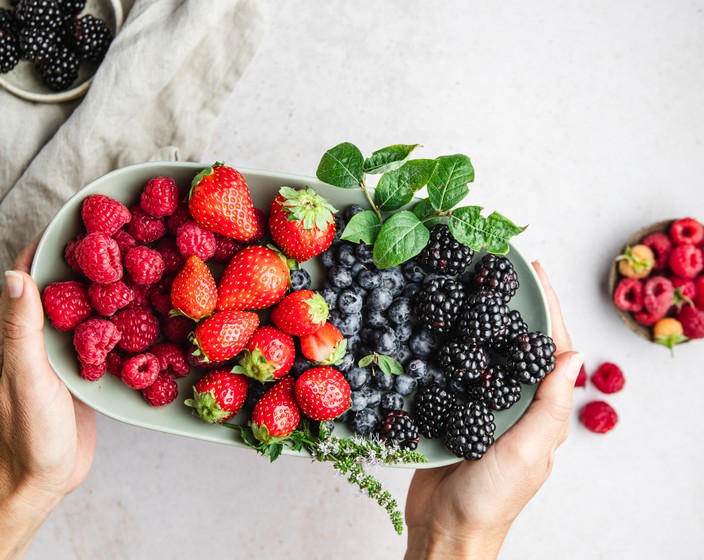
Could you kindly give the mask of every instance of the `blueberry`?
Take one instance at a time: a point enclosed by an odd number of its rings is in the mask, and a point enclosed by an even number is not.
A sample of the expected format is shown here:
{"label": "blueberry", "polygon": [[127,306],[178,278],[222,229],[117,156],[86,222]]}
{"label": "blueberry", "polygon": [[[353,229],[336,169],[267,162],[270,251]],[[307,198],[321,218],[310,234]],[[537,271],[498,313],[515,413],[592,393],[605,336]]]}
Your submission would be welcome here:
{"label": "blueberry", "polygon": [[335,326],[339,328],[339,323],[340,325],[343,321],[345,316],[338,310],[336,309],[331,311],[327,320]]}
{"label": "blueberry", "polygon": [[352,390],[358,390],[365,386],[369,382],[371,374],[369,368],[353,367],[345,376]]}
{"label": "blueberry", "polygon": [[355,360],[353,355],[349,351],[349,340],[348,343],[348,351],[342,359],[340,363],[335,366],[338,370],[344,373],[350,371],[355,364]]}
{"label": "blueberry", "polygon": [[393,300],[393,296],[391,291],[383,287],[369,292],[365,301],[365,304],[370,311],[385,311],[391,304]]}
{"label": "blueberry", "polygon": [[367,407],[375,407],[379,405],[381,398],[381,392],[377,389],[371,387],[368,385],[360,391],[367,397]]}
{"label": "blueberry", "polygon": [[349,289],[360,296],[363,300],[366,298],[367,292],[365,289],[357,285],[352,285]]}
{"label": "blueberry", "polygon": [[396,391],[400,394],[405,396],[409,395],[415,391],[417,387],[417,383],[416,379],[406,374],[395,376],[394,383],[394,387]]}
{"label": "blueberry", "polygon": [[334,241],[340,240],[340,238],[346,226],[346,221],[340,212],[334,214],[336,230],[335,234]]}
{"label": "blueberry", "polygon": [[404,323],[396,326],[395,331],[397,339],[399,342],[403,343],[408,341],[412,335],[413,331],[412,323]]}
{"label": "blueberry", "polygon": [[355,253],[358,261],[364,264],[371,264],[373,261],[372,252],[373,254],[373,245],[369,245],[365,243],[361,242],[355,247]]}
{"label": "blueberry", "polygon": [[361,344],[356,348],[355,352],[355,356],[358,360],[369,355],[373,354],[373,352],[367,341],[367,342]]}
{"label": "blueberry", "polygon": [[357,260],[356,258],[354,245],[350,243],[343,242],[338,245],[335,250],[335,254],[336,260],[340,265],[351,267]]}
{"label": "blueberry", "polygon": [[361,410],[367,407],[368,397],[364,392],[360,390],[361,391],[351,391],[351,404],[350,409],[356,412]]}
{"label": "blueberry", "polygon": [[389,374],[385,373],[376,367],[372,376],[375,383],[376,387],[382,391],[386,391],[390,390],[393,386],[393,376]]}
{"label": "blueberry", "polygon": [[428,329],[422,328],[410,338],[409,345],[411,350],[417,357],[424,358],[428,358],[434,354],[437,351],[439,343],[438,337]]}
{"label": "blueberry", "polygon": [[394,391],[390,391],[385,394],[381,397],[380,406],[383,413],[387,413],[393,411],[399,410],[403,410],[405,403],[402,395]]}
{"label": "blueberry", "polygon": [[321,260],[321,264],[322,264],[324,268],[328,269],[335,265],[335,261],[334,248],[330,246],[330,248],[323,252],[320,256]]}
{"label": "blueberry", "polygon": [[295,378],[298,378],[302,373],[306,371],[312,367],[311,363],[304,357],[302,355],[298,355],[295,359],[292,367],[290,371],[290,375]]}
{"label": "blueberry", "polygon": [[361,435],[370,435],[375,431],[380,421],[380,418],[376,411],[370,408],[366,408],[355,413],[350,422],[350,427],[354,433]]}
{"label": "blueberry", "polygon": [[407,345],[404,344],[399,346],[394,357],[399,363],[405,367],[408,362],[414,357]]}
{"label": "blueberry", "polygon": [[398,267],[394,267],[392,268],[381,270],[382,282],[382,287],[386,288],[395,296],[401,293],[406,283],[402,273]]}
{"label": "blueberry", "polygon": [[347,341],[347,347],[348,353],[353,354],[354,352],[361,342],[361,337],[357,334],[358,335],[354,335],[346,337]]}
{"label": "blueberry", "polygon": [[387,325],[388,321],[383,313],[379,311],[372,310],[367,312],[365,317],[366,321],[366,325],[373,328],[373,329],[385,326]]}
{"label": "blueberry", "polygon": [[[358,314],[343,315],[342,319],[338,323],[332,322],[338,328],[342,335],[346,337],[354,335],[360,331],[362,323],[362,318],[361,314],[357,313]],[[336,311],[332,313],[338,312]]]}
{"label": "blueberry", "polygon": [[416,379],[419,388],[424,388],[434,384],[433,379],[433,375],[429,369],[427,362],[421,359],[415,359],[408,363],[405,368],[407,373],[412,377]]}
{"label": "blueberry", "polygon": [[311,285],[311,278],[308,272],[302,268],[298,270],[290,270],[290,286],[292,291],[305,290],[310,289]]}
{"label": "blueberry", "polygon": [[335,309],[337,300],[338,294],[334,289],[330,288],[324,288],[319,292],[322,297],[327,302],[330,309]]}
{"label": "blueberry", "polygon": [[450,392],[459,397],[466,397],[466,388],[464,383],[454,378],[451,378],[448,383],[448,388]]}
{"label": "blueberry", "polygon": [[396,338],[395,331],[390,327],[384,326],[374,330],[371,336],[371,346],[374,351],[380,354],[391,355],[395,354],[398,348],[398,342]]}
{"label": "blueberry", "polygon": [[337,305],[338,310],[348,315],[353,315],[361,313],[363,306],[363,298],[351,289],[347,289],[338,294]]}
{"label": "blueberry", "polygon": [[368,327],[362,327],[364,328],[360,329],[359,335],[361,340],[367,342],[371,339],[371,336],[373,332],[373,329]]}
{"label": "blueberry", "polygon": [[353,282],[352,274],[349,268],[342,266],[334,266],[328,270],[328,279],[333,287],[341,289],[349,287]]}
{"label": "blueberry", "polygon": [[403,273],[406,280],[413,283],[417,283],[422,282],[426,274],[422,267],[413,260],[410,260],[403,265]]}
{"label": "blueberry", "polygon": [[427,368],[428,368],[428,372],[431,378],[431,384],[436,385],[442,387],[446,387],[446,378],[445,374],[441,368],[432,363],[428,363]]}
{"label": "blueberry", "polygon": [[345,211],[345,218],[348,223],[352,218],[352,217],[361,212],[365,210],[364,209],[361,205],[355,204],[351,204]]}
{"label": "blueberry", "polygon": [[355,262],[350,268],[353,278],[357,278],[359,274],[367,269],[365,265],[361,263],[357,262]]}
{"label": "blueberry", "polygon": [[373,290],[381,286],[381,275],[379,271],[371,270],[366,270],[360,272],[356,279],[358,285],[366,290]]}
{"label": "blueberry", "polygon": [[407,323],[410,319],[411,315],[411,309],[410,300],[405,297],[401,297],[394,300],[387,310],[387,316],[389,320],[398,325]]}

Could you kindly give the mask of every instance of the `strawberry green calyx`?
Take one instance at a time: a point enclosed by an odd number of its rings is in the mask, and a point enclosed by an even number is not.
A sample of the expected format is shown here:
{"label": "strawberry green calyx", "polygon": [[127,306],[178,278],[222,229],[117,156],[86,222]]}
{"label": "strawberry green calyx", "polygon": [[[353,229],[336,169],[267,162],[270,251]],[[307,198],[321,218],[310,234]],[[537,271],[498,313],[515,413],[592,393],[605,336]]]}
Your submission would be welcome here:
{"label": "strawberry green calyx", "polygon": [[309,313],[310,319],[313,324],[323,325],[327,320],[329,316],[329,307],[326,301],[317,291],[313,296],[305,301],[309,308]]}
{"label": "strawberry green calyx", "polygon": [[193,389],[194,395],[192,399],[188,399],[183,403],[193,408],[192,414],[197,416],[207,423],[213,424],[221,422],[233,414],[223,410],[218,403],[212,390],[199,393],[195,387]]}
{"label": "strawberry green calyx", "polygon": [[282,204],[284,212],[288,221],[300,221],[303,225],[304,229],[310,230],[316,227],[322,231],[327,231],[329,223],[330,224],[335,222],[333,214],[338,211],[310,187],[299,190],[284,186],[279,190],[279,194],[285,199]]}
{"label": "strawberry green calyx", "polygon": [[260,442],[264,444],[269,445],[279,443],[287,438],[280,438],[270,435],[268,428],[264,425],[259,426],[254,422],[250,422],[249,424],[252,430],[253,436]]}
{"label": "strawberry green calyx", "polygon": [[256,379],[262,382],[272,381],[276,378],[273,373],[277,369],[275,365],[270,363],[262,353],[259,348],[255,348],[253,352],[245,349],[238,365],[232,368],[232,373],[243,374],[251,378]]}
{"label": "strawberry green calyx", "polygon": [[268,244],[265,246],[275,252],[280,259],[284,262],[289,270],[296,270],[300,269],[300,264],[295,259],[289,258],[283,253],[281,251],[278,247],[272,244]]}
{"label": "strawberry green calyx", "polygon": [[209,362],[210,360],[206,354],[203,351],[200,346],[200,344],[194,333],[189,334],[189,341],[196,347],[191,354],[195,357],[201,357],[201,361],[205,362]]}
{"label": "strawberry green calyx", "polygon": [[319,365],[337,365],[341,363],[347,351],[347,340],[343,339],[340,343],[336,345],[333,351],[328,358],[315,364]]}
{"label": "strawberry green calyx", "polygon": [[202,180],[204,178],[214,173],[215,168],[224,166],[224,162],[217,162],[210,166],[205,168],[197,174],[194,178],[191,183],[191,191],[189,191],[189,200],[190,198],[192,189],[198,185]]}
{"label": "strawberry green calyx", "polygon": [[681,311],[682,307],[685,305],[695,306],[692,300],[684,294],[685,287],[679,287],[674,290],[672,305],[676,308],[677,312]]}

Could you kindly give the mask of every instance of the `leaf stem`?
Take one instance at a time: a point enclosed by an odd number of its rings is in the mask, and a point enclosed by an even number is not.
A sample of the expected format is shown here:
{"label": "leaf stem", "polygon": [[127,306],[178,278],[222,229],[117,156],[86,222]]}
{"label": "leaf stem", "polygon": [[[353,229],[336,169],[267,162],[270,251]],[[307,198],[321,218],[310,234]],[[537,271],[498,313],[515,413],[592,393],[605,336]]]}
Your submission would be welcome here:
{"label": "leaf stem", "polygon": [[371,197],[364,181],[360,181],[360,186],[369,202],[372,208],[376,214],[378,218],[380,223],[383,223],[383,219],[380,211],[378,207],[374,203]]}

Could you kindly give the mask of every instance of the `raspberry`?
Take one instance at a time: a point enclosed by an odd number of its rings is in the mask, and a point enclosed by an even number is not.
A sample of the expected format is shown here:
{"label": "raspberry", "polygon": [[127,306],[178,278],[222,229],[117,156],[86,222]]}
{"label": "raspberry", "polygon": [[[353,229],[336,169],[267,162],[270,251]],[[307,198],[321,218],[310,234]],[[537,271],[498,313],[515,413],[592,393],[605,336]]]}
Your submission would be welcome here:
{"label": "raspberry", "polygon": [[121,372],[121,378],[125,384],[134,389],[143,389],[153,384],[158,376],[159,370],[159,362],[157,358],[150,353],[143,353],[128,358],[124,363]]}
{"label": "raspberry", "polygon": [[174,401],[178,395],[178,386],[174,380],[162,375],[157,375],[157,377],[151,385],[143,389],[142,393],[146,401],[151,405],[157,407],[163,406]]}
{"label": "raspberry", "polygon": [[614,293],[614,301],[617,307],[625,311],[634,312],[638,312],[642,310],[643,306],[643,286],[639,279],[632,278],[623,278],[618,284]]}
{"label": "raspberry", "polygon": [[187,222],[193,220],[188,208],[188,205],[184,203],[180,203],[175,210],[166,220],[166,225],[168,230],[172,235],[176,235],[180,227]]}
{"label": "raspberry", "polygon": [[173,343],[164,342],[155,344],[149,351],[156,356],[159,361],[161,374],[171,378],[179,378],[188,375],[190,368],[186,358],[186,354],[182,347]]}
{"label": "raspberry", "polygon": [[581,367],[575,382],[575,387],[586,387],[588,375],[585,367],[584,364]]}
{"label": "raspberry", "polygon": [[704,268],[704,259],[701,250],[693,245],[689,244],[676,246],[671,253],[669,259],[669,264],[670,268],[675,275],[685,278],[695,278]]}
{"label": "raspberry", "polygon": [[113,234],[113,239],[117,242],[120,252],[123,257],[130,249],[137,246],[138,244],[137,240],[124,230],[120,229]]}
{"label": "raspberry", "polygon": [[133,299],[124,309],[131,309],[148,307],[150,303],[150,294],[153,288],[153,285],[148,285],[136,284],[129,278],[126,283],[133,293]]}
{"label": "raspberry", "polygon": [[85,285],[79,282],[71,281],[51,283],[44,289],[42,297],[45,310],[49,319],[56,329],[60,331],[71,331],[89,317],[92,311],[89,302]]}
{"label": "raspberry", "polygon": [[144,351],[155,342],[159,335],[159,326],[158,319],[148,310],[144,308],[137,308],[120,311],[111,319],[113,323],[118,329],[121,334],[121,338],[118,344],[120,348],[128,352],[135,353]]}
{"label": "raspberry", "polygon": [[89,381],[93,382],[98,380],[103,377],[106,372],[106,362],[101,362],[97,364],[86,364],[79,360],[80,364],[80,368],[79,372],[80,376]]}
{"label": "raspberry", "polygon": [[164,274],[171,275],[177,274],[183,267],[186,262],[177,246],[174,237],[168,235],[160,239],[155,246],[156,251],[160,254],[165,265]]}
{"label": "raspberry", "polygon": [[130,210],[132,218],[127,227],[127,231],[137,240],[143,243],[151,243],[162,237],[166,232],[166,227],[162,218],[155,218],[146,213],[139,205],[135,205]]}
{"label": "raspberry", "polygon": [[160,280],[165,266],[164,262],[160,254],[154,250],[144,246],[139,246],[129,250],[125,256],[125,267],[129,273],[132,280],[139,284],[153,284]]}
{"label": "raspberry", "polygon": [[194,255],[198,256],[201,260],[205,261],[211,258],[215,254],[216,246],[216,241],[213,233],[200,227],[195,221],[189,221],[181,226],[178,231],[176,237],[176,243],[181,253],[184,258]]}
{"label": "raspberry", "polygon": [[646,310],[641,311],[633,314],[635,321],[644,326],[652,326],[664,317],[664,314],[656,313],[652,313]]}
{"label": "raspberry", "polygon": [[216,247],[213,257],[214,261],[225,264],[229,262],[242,246],[233,239],[216,233],[215,235]]}
{"label": "raspberry", "polygon": [[[220,368],[226,365],[226,361],[215,362],[213,361],[209,361],[203,356],[198,347],[191,343],[189,343],[186,350],[186,357],[188,362],[191,366],[206,370],[211,370]],[[199,354],[195,354],[196,350]]]}
{"label": "raspberry", "polygon": [[118,348],[115,348],[109,352],[106,357],[106,361],[107,371],[119,378],[121,377],[121,371],[125,360],[127,359],[128,355],[123,351]]}
{"label": "raspberry", "polygon": [[602,434],[608,432],[615,426],[618,421],[618,417],[616,411],[607,403],[603,401],[592,401],[584,406],[580,414],[580,418],[584,426],[592,432]]}
{"label": "raspberry", "polygon": [[696,297],[696,285],[694,280],[690,279],[674,276],[670,278],[675,292],[674,297],[675,303],[680,305],[692,302]]}
{"label": "raspberry", "polygon": [[179,200],[179,193],[178,188],[173,178],[161,176],[162,177],[156,177],[148,181],[140,197],[140,206],[146,213],[156,218],[162,218],[173,214],[178,206]]}
{"label": "raspberry", "polygon": [[173,307],[170,293],[170,289],[167,289],[154,286],[149,295],[149,300],[151,304],[157,311],[163,315],[169,315]]}
{"label": "raspberry", "polygon": [[704,229],[698,221],[692,218],[685,218],[674,221],[670,228],[670,236],[675,244],[680,245],[686,244],[697,245],[704,239]]}
{"label": "raspberry", "polygon": [[693,298],[693,302],[698,309],[704,310],[704,276],[701,276],[695,280],[695,294]]}
{"label": "raspberry", "polygon": [[67,243],[65,248],[64,255],[66,261],[71,268],[71,269],[80,274],[84,274],[80,267],[76,258],[75,252],[76,248],[81,241],[85,238],[85,234],[79,234],[75,240],[71,240]]}
{"label": "raspberry", "polygon": [[122,280],[107,284],[93,283],[89,286],[87,295],[90,305],[101,315],[108,317],[114,315],[118,310],[123,308],[131,302],[134,296],[133,292]]}
{"label": "raspberry", "polygon": [[122,279],[123,271],[119,248],[115,240],[103,233],[90,233],[75,247],[75,254],[76,260],[84,275],[95,282],[108,283]]}
{"label": "raspberry", "polygon": [[654,269],[659,270],[666,270],[668,259],[673,246],[672,242],[666,234],[662,233],[654,233],[645,237],[640,243],[651,249],[655,256],[656,263],[655,261]]}
{"label": "raspberry", "polygon": [[188,339],[189,334],[193,332],[196,326],[196,322],[182,315],[178,315],[171,317],[166,317],[163,322],[162,329],[167,340],[176,344],[184,344]]}
{"label": "raspberry", "polygon": [[672,305],[674,294],[674,289],[671,281],[663,276],[654,276],[647,280],[643,289],[643,304],[646,310],[652,314],[662,316],[666,315]]}
{"label": "raspberry", "polygon": [[121,337],[120,331],[109,321],[102,319],[89,319],[79,325],[76,329],[73,342],[79,357],[82,363],[88,365],[97,365],[105,361],[108,352],[114,348],[115,344],[119,342]]}
{"label": "raspberry", "polygon": [[621,390],[625,384],[625,378],[622,371],[617,365],[608,362],[601,365],[592,376],[591,380],[595,387],[600,391],[607,394],[615,393]]}
{"label": "raspberry", "polygon": [[88,233],[101,233],[111,236],[132,219],[129,210],[121,203],[105,195],[98,194],[87,197],[83,202],[81,212],[82,218]]}
{"label": "raspberry", "polygon": [[695,339],[704,338],[704,311],[691,306],[685,306],[677,316],[677,320],[682,324],[684,335],[691,339]]}
{"label": "raspberry", "polygon": [[253,208],[257,224],[254,236],[250,239],[249,239],[247,243],[250,244],[256,243],[261,240],[264,236],[266,232],[267,220],[266,216],[263,211],[257,208]]}

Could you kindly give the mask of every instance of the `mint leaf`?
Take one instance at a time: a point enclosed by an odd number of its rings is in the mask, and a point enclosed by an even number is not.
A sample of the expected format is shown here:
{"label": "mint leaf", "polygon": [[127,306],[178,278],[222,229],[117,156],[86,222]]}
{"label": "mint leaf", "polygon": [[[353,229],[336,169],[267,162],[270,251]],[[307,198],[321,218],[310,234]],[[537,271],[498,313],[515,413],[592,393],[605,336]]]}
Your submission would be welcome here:
{"label": "mint leaf", "polygon": [[349,222],[342,233],[341,239],[356,243],[363,242],[367,244],[374,244],[381,226],[379,219],[375,212],[371,210],[365,210],[355,215]]}
{"label": "mint leaf", "polygon": [[363,169],[366,173],[373,174],[384,173],[399,168],[412,152],[420,144],[406,145],[398,144],[383,148],[374,152],[371,156],[364,161]]}
{"label": "mint leaf", "polygon": [[428,197],[433,207],[438,211],[444,212],[449,210],[461,201],[469,192],[467,184],[474,180],[474,169],[469,158],[464,155],[458,154],[449,156],[442,156],[437,158],[437,164],[428,183]]}
{"label": "mint leaf", "polygon": [[401,375],[404,373],[404,369],[402,365],[392,357],[378,353],[377,358],[377,362],[379,367],[383,373],[390,375]]}
{"label": "mint leaf", "polygon": [[408,161],[397,169],[383,174],[375,190],[374,202],[380,210],[385,211],[395,210],[409,203],[413,197],[413,193],[426,185],[431,176],[436,164],[435,160],[419,159]]}
{"label": "mint leaf", "polygon": [[373,249],[373,258],[376,265],[380,268],[388,268],[402,263],[417,255],[427,245],[429,238],[429,231],[420,221],[416,215],[409,211],[401,211],[393,215],[385,221],[380,230]]}
{"label": "mint leaf", "polygon": [[423,222],[426,227],[431,228],[435,226],[436,224],[441,223],[441,218],[436,218],[426,219],[437,214],[437,211],[433,208],[428,199],[422,199],[414,206],[413,210],[414,214]]}
{"label": "mint leaf", "polygon": [[366,367],[370,365],[374,360],[375,358],[375,354],[371,354],[364,357],[359,360],[358,365],[360,367]]}
{"label": "mint leaf", "polygon": [[328,150],[322,157],[317,170],[316,175],[319,180],[337,187],[344,188],[354,188],[359,187],[364,177],[363,164],[364,166],[364,159],[359,149],[352,144],[346,142],[338,145]]}
{"label": "mint leaf", "polygon": [[495,211],[485,218],[481,215],[482,207],[476,206],[458,208],[453,211],[448,223],[452,235],[459,241],[478,251],[483,247],[489,252],[497,254],[506,254],[509,250],[509,239],[522,232],[527,228],[517,226],[507,218]]}

